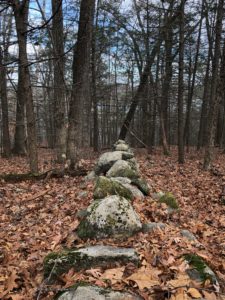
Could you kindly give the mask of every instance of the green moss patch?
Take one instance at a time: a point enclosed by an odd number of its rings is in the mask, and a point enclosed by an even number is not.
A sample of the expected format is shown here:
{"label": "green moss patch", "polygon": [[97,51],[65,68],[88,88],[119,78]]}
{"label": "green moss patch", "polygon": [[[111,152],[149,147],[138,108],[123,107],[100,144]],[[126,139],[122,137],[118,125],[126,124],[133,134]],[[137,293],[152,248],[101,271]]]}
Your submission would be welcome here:
{"label": "green moss patch", "polygon": [[101,199],[106,197],[109,195],[118,195],[127,199],[131,200],[133,199],[133,195],[131,191],[118,182],[111,180],[103,176],[100,176],[97,180],[94,191],[94,193],[93,195],[94,199]]}
{"label": "green moss patch", "polygon": [[159,200],[160,203],[164,203],[168,205],[167,206],[173,209],[178,209],[179,207],[178,203],[177,203],[176,199],[172,193],[166,193],[160,197]]}
{"label": "green moss patch", "polygon": [[[213,272],[208,266],[203,259],[199,256],[195,254],[185,254],[184,257],[185,259],[192,268],[193,269],[187,270],[187,273],[194,279],[198,279],[203,282],[205,282],[208,278],[212,283],[216,283],[217,281],[215,274]],[[192,271],[194,270],[195,272]]]}

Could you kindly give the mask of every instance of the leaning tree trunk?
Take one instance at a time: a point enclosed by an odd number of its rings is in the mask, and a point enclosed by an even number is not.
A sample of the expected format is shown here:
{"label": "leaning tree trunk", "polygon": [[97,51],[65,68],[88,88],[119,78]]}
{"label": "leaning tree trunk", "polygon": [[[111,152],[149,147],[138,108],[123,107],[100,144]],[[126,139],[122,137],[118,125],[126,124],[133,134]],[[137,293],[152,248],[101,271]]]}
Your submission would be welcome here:
{"label": "leaning tree trunk", "polygon": [[218,76],[219,65],[220,53],[220,46],[222,31],[222,23],[224,11],[223,8],[224,4],[224,0],[220,0],[218,5],[217,12],[217,16],[215,32],[216,37],[215,38],[214,52],[213,63],[212,76],[211,93],[211,97],[210,108],[208,116],[207,137],[207,141],[205,149],[204,162],[204,169],[206,170],[210,168],[212,159],[212,154],[214,142],[215,126],[216,118],[218,110],[219,98],[218,96],[217,98]]}
{"label": "leaning tree trunk", "polygon": [[81,146],[82,142],[82,120],[83,110],[90,99],[86,99],[90,96],[89,90],[87,93],[87,85],[90,85],[90,62],[91,46],[92,26],[93,14],[95,2],[94,0],[82,0],[80,7],[80,14],[78,34],[77,43],[74,51],[73,72],[73,88],[69,111],[69,124],[68,133],[67,152],[67,156],[70,160],[70,167],[74,168],[78,159],[79,154],[79,150]]}
{"label": "leaning tree trunk", "polygon": [[[36,128],[34,111],[33,104],[33,98],[32,94],[30,76],[28,63],[27,52],[27,33],[26,35],[28,20],[29,0],[21,3],[17,0],[13,1],[13,9],[15,18],[17,35],[18,40],[19,54],[19,78],[18,80],[17,103],[21,104],[22,102],[21,110],[23,110],[23,105],[25,102],[26,108],[27,131],[28,137],[27,143],[28,149],[30,169],[32,173],[36,173],[38,170],[37,145],[36,138]],[[23,129],[24,125],[19,124]]]}

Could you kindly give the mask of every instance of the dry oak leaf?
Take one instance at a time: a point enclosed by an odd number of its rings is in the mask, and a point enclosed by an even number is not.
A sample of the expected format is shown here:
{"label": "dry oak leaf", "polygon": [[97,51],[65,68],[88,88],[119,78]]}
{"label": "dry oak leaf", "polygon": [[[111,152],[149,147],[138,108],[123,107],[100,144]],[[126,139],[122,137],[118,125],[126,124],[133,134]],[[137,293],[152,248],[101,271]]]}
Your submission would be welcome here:
{"label": "dry oak leaf", "polygon": [[190,279],[188,275],[186,274],[180,274],[177,279],[171,280],[167,282],[167,286],[169,285],[175,287],[175,288],[183,286],[188,286],[190,282]]}
{"label": "dry oak leaf", "polygon": [[198,298],[202,298],[202,296],[197,289],[193,288],[189,288],[187,292],[189,293],[187,294],[190,294],[193,298],[198,299]]}
{"label": "dry oak leaf", "polygon": [[216,293],[210,293],[206,291],[203,290],[203,294],[205,299],[208,300],[217,300],[218,299],[216,295],[214,294]]}
{"label": "dry oak leaf", "polygon": [[118,282],[119,281],[121,281],[124,273],[125,267],[123,267],[119,268],[109,269],[104,272],[101,277],[102,280],[106,280],[107,279],[111,281],[111,284],[114,284]]}
{"label": "dry oak leaf", "polygon": [[0,295],[0,299],[4,298],[9,292],[13,290],[13,289],[18,287],[18,285],[16,281],[19,278],[17,274],[17,271],[13,269],[10,276],[8,278],[6,282],[6,290],[3,291]]}
{"label": "dry oak leaf", "polygon": [[158,276],[160,273],[161,275],[161,271],[148,267],[146,267],[144,266],[137,270],[138,271],[127,278],[126,278],[125,282],[127,282],[130,280],[135,282],[138,286],[140,290],[143,290],[145,288],[150,288],[157,285],[161,285],[160,284]]}

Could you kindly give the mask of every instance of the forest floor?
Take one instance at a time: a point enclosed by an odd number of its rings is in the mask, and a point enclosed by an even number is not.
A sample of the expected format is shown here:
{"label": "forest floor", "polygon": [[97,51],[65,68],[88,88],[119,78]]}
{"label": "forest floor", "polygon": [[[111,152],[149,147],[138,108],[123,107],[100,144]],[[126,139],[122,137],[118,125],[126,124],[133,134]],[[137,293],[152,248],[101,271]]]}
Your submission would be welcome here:
{"label": "forest floor", "polygon": [[[76,215],[78,211],[87,207],[92,200],[93,184],[85,185],[83,177],[73,177],[55,178],[38,181],[28,181],[13,183],[0,182],[0,298],[16,300],[43,299],[52,299],[56,291],[69,286],[79,280],[87,281],[102,286],[110,286],[119,290],[125,289],[136,292],[145,299],[172,299],[177,300],[197,298],[212,299],[225,299],[225,207],[221,202],[220,198],[225,182],[225,156],[217,151],[212,171],[202,171],[202,154],[192,151],[187,156],[185,164],[181,166],[177,164],[177,155],[175,149],[170,157],[164,157],[159,149],[151,156],[146,154],[144,150],[138,150],[135,155],[139,163],[142,176],[147,179],[153,193],[161,191],[166,192],[171,192],[176,196],[180,207],[179,211],[169,215],[165,204],[160,204],[153,200],[151,196],[146,197],[144,201],[134,201],[134,206],[140,215],[143,222],[162,222],[168,225],[165,230],[159,230],[149,233],[140,233],[124,241],[115,242],[111,239],[100,241],[88,241],[88,244],[97,244],[117,245],[125,247],[134,247],[141,257],[142,266],[149,268],[153,278],[141,278],[140,272],[137,280],[126,280],[130,275],[138,272],[131,263],[125,267],[118,267],[107,271],[100,269],[94,269],[78,272],[72,269],[61,277],[61,281],[51,287],[43,285],[43,259],[50,251],[57,251],[63,248],[81,247],[85,244],[73,233],[79,222]],[[181,258],[182,254],[188,252],[196,253],[205,259],[218,278],[221,286],[221,294],[217,294],[207,281],[203,287],[190,290],[187,297],[182,296],[186,290],[186,282],[184,276],[184,262]],[[7,173],[23,173],[28,171],[28,166],[25,158],[13,158],[9,160],[0,158],[0,174]],[[46,150],[41,150],[41,171],[53,168],[51,161],[52,154]],[[198,238],[199,244],[191,242],[182,237],[180,233],[180,229],[188,229]],[[82,162],[84,167],[91,170],[98,155],[89,155]],[[155,280],[158,275],[160,279],[157,287],[148,283]],[[175,289],[169,289],[168,284],[172,279]]]}

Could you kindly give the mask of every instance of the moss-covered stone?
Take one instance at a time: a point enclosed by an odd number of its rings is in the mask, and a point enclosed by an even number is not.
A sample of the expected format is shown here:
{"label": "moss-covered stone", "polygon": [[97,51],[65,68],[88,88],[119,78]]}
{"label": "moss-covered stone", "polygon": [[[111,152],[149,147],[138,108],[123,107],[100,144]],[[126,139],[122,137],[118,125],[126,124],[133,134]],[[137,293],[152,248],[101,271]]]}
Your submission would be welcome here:
{"label": "moss-covered stone", "polygon": [[105,267],[110,264],[110,265],[114,265],[115,263],[123,265],[129,262],[139,265],[139,259],[137,253],[133,249],[129,248],[118,248],[110,246],[104,246],[98,245],[84,248],[62,251],[58,253],[53,252],[47,255],[44,260],[44,274],[45,278],[50,278],[50,282],[53,282],[57,277],[66,272],[73,267],[77,270],[86,269],[97,266],[101,267]]}
{"label": "moss-covered stone", "polygon": [[133,208],[128,200],[122,197],[116,195],[112,195],[100,200],[94,200],[88,208],[89,215],[84,219],[82,220],[77,229],[77,233],[79,237],[83,239],[94,238],[108,238],[106,237],[121,238],[130,236],[134,233],[140,230],[142,226],[139,217]]}
{"label": "moss-covered stone", "polygon": [[111,180],[103,176],[100,176],[97,180],[94,191],[94,193],[93,195],[94,199],[100,199],[104,198],[109,195],[118,195],[127,199],[131,200],[133,199],[133,195],[131,191],[118,182]]}
{"label": "moss-covered stone", "polygon": [[144,195],[148,196],[150,192],[150,189],[148,184],[146,180],[142,178],[136,178],[132,179],[132,184],[136,185],[141,191]]}
{"label": "moss-covered stone", "polygon": [[178,209],[179,207],[178,203],[177,203],[176,199],[172,193],[166,193],[160,197],[159,200],[160,203],[164,203],[168,205],[167,206],[173,209]]}
{"label": "moss-covered stone", "polygon": [[127,161],[122,160],[118,160],[109,170],[106,175],[108,177],[125,177],[131,179],[135,179],[139,177],[139,175],[137,171],[133,170]]}
{"label": "moss-covered stone", "polygon": [[48,254],[45,258],[43,263],[44,267],[44,277],[47,278],[49,277],[50,282],[54,281],[57,277],[66,272],[75,265],[77,269],[83,269],[88,262],[87,259],[87,255],[84,254],[79,252],[66,250],[63,251],[58,253],[54,252]]}
{"label": "moss-covered stone", "polygon": [[214,284],[218,284],[216,277],[216,276],[213,271],[209,268],[205,261],[199,256],[195,254],[185,254],[184,257],[186,261],[187,261],[191,268],[187,270],[188,275],[193,279],[196,280],[204,282],[205,281],[208,279]]}

